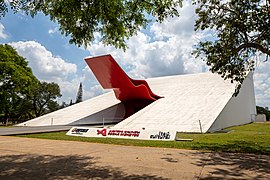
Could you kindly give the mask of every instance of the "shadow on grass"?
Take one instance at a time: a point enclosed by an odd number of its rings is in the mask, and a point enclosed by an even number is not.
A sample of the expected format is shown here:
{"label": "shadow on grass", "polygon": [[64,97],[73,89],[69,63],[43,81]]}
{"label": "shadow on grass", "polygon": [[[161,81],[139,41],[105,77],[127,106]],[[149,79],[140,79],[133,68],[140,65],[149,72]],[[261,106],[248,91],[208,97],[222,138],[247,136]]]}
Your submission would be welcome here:
{"label": "shadow on grass", "polygon": [[166,179],[158,176],[143,174],[145,175],[133,175],[127,174],[122,171],[118,168],[114,168],[110,166],[99,166],[95,165],[95,159],[91,157],[83,156],[78,156],[74,155],[70,156],[57,156],[45,155],[45,156],[22,154],[24,155],[14,155],[0,156],[0,179],[152,179],[161,180]]}
{"label": "shadow on grass", "polygon": [[243,141],[231,141],[224,144],[218,143],[210,143],[212,144],[206,143],[201,143],[199,142],[195,144],[191,147],[191,149],[198,150],[208,150],[218,152],[228,152],[247,153],[262,154],[266,155],[270,155],[270,146],[263,146],[259,143],[255,142]]}
{"label": "shadow on grass", "polygon": [[[266,155],[262,155],[233,153],[219,153],[217,152],[212,154],[207,158],[200,158],[196,161],[195,165],[205,167],[207,174],[203,174],[197,179],[210,179],[214,180],[225,179],[270,179],[270,157]],[[197,152],[200,153],[202,152]]]}

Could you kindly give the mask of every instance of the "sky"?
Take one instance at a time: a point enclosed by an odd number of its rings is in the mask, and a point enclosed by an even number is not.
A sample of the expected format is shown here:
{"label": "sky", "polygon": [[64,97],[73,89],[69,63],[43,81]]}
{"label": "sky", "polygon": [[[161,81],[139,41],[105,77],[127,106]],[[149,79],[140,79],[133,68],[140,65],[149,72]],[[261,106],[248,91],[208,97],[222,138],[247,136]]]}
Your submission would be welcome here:
{"label": "sky", "polygon": [[[58,83],[61,89],[62,97],[58,99],[58,103],[75,101],[80,82],[83,84],[83,99],[85,100],[101,94],[108,91],[102,89],[87,65],[84,60],[84,57],[111,54],[130,77],[140,79],[162,76],[205,72],[209,69],[201,59],[196,59],[191,53],[195,44],[212,36],[206,32],[193,32],[194,24],[196,17],[194,12],[195,7],[185,0],[183,8],[180,9],[180,17],[167,19],[161,24],[155,21],[151,22],[147,28],[138,32],[136,36],[130,38],[127,42],[128,48],[125,52],[110,46],[104,46],[101,42],[95,41],[86,48],[76,46],[69,43],[69,38],[61,34],[57,23],[50,21],[49,17],[40,13],[33,18],[21,13],[14,14],[10,12],[0,20],[0,43],[7,43],[16,49],[18,54],[26,58],[35,76],[41,81],[54,82]],[[264,62],[258,61],[254,75],[254,79],[256,102],[257,106],[270,107],[270,61]]]}

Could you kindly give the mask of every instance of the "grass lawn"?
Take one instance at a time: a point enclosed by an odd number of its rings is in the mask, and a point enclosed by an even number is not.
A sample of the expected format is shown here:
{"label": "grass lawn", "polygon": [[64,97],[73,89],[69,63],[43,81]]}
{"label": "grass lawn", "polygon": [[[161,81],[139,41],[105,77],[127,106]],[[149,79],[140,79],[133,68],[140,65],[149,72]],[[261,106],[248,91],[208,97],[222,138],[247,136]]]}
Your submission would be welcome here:
{"label": "grass lawn", "polygon": [[13,127],[13,125],[12,124],[8,124],[6,127],[6,124],[0,124],[0,128],[2,128]]}
{"label": "grass lawn", "polygon": [[194,140],[190,142],[186,141],[156,141],[134,140],[123,139],[103,138],[90,138],[70,136],[65,136],[66,132],[44,133],[40,134],[22,135],[17,135],[20,137],[39,138],[46,139],[63,140],[76,141],[89,142],[111,144],[121,145],[136,146],[158,147],[167,148],[171,148],[186,149],[215,151],[232,152],[250,153],[261,154],[270,154],[270,123],[269,122],[265,123],[254,123],[246,125],[228,128],[227,130],[232,130],[228,133],[218,133],[196,134],[177,133],[178,138],[190,139]]}

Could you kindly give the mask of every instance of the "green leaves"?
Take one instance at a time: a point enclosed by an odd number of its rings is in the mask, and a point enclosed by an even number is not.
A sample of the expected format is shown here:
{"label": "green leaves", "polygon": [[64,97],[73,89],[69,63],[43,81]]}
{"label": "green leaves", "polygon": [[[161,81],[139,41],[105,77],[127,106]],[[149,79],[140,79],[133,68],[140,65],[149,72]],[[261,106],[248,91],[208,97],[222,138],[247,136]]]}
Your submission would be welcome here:
{"label": "green leaves", "polygon": [[57,108],[57,104],[54,100],[58,97],[61,97],[60,89],[59,85],[53,82],[49,83],[45,82],[39,82],[38,85],[33,88],[33,93],[31,97],[30,95],[30,98],[35,115],[35,117],[37,117],[49,112],[51,111],[49,110],[56,110]]}
{"label": "green leaves", "polygon": [[23,118],[24,120],[35,117],[39,116],[57,109],[58,107],[57,102],[54,102],[56,98],[61,96],[59,86],[55,83],[39,82],[33,74],[31,70],[28,66],[27,61],[23,57],[19,56],[15,50],[11,46],[7,45],[0,45],[0,110],[0,115],[4,114],[5,118],[9,117],[16,118]]}
{"label": "green leaves", "polygon": [[[66,36],[70,37],[70,43],[73,43],[79,46],[85,46],[90,45],[95,39],[101,41],[106,45],[112,45],[117,48],[126,49],[126,40],[137,33],[137,31],[144,27],[144,29],[154,16],[158,22],[162,22],[165,18],[170,17],[178,16],[177,8],[181,6],[182,0],[105,0],[57,0],[59,1],[51,0],[15,0],[9,3],[9,4],[15,13],[20,10],[30,14],[34,17],[37,12],[42,12],[46,15],[50,16],[51,20],[59,23],[61,33]],[[5,15],[7,11],[7,2],[3,0],[0,4],[0,17]],[[96,34],[101,35],[101,39],[97,39]]]}
{"label": "green leaves", "polygon": [[220,74],[225,79],[231,79],[232,82],[236,81],[238,83],[235,95],[240,90],[240,86],[248,72],[254,70],[255,64],[254,57],[255,57],[261,54],[270,55],[270,8],[269,1],[255,0],[246,0],[242,1],[234,0],[227,1],[207,0],[198,0],[197,3],[198,7],[196,11],[198,18],[195,25],[195,30],[202,30],[202,31],[210,29],[214,32],[214,40],[207,40],[199,43],[193,53],[198,57],[202,58],[210,68],[212,72]]}
{"label": "green leaves", "polygon": [[37,82],[37,80],[32,73],[31,69],[27,66],[28,64],[26,60],[17,54],[17,53],[11,46],[7,45],[0,45],[0,80],[1,84],[0,89],[0,93],[4,91],[11,91],[11,89],[13,93],[17,93],[24,94],[29,92],[32,85],[33,87]]}
{"label": "green leaves", "polygon": [[[0,45],[0,102],[1,100],[0,109],[0,114],[4,114],[6,118],[7,117],[15,116],[16,115],[20,116],[22,114],[16,114],[19,110],[20,105],[25,106],[24,99],[30,95],[32,91],[32,88],[36,85],[38,81],[32,73],[31,69],[27,65],[27,61],[23,58],[17,54],[17,53],[11,46],[7,45]],[[21,110],[20,113],[24,113]]]}
{"label": "green leaves", "polygon": [[[56,1],[52,0],[15,0],[11,1],[0,1],[0,16],[4,16],[8,10],[7,5],[9,5],[14,12],[23,11],[34,16],[40,11],[49,16],[51,20],[59,23],[61,32],[64,35],[70,37],[70,42],[80,46],[88,46],[95,40],[103,42],[106,45],[112,45],[117,48],[126,49],[126,40],[137,33],[141,28],[145,28],[154,17],[159,22],[163,22],[165,18],[179,16],[177,8],[182,6],[182,0],[79,0],[60,0]],[[194,0],[193,3],[197,5],[196,13],[198,17],[195,24],[195,31],[210,31],[214,32],[212,38],[198,43],[193,53],[196,57],[200,57],[209,65],[212,72],[220,74],[225,79],[229,79],[238,83],[238,90],[248,71],[254,70],[256,62],[254,58],[263,54],[266,54],[266,61],[270,53],[270,4],[269,0],[245,0],[241,1],[237,0]]]}

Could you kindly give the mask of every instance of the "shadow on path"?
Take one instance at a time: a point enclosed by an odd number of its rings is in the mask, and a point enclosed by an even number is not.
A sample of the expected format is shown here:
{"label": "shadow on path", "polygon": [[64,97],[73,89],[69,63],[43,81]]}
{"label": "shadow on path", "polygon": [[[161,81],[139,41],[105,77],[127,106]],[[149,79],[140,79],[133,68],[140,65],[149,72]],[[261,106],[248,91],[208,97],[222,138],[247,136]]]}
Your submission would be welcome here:
{"label": "shadow on path", "polygon": [[25,154],[21,155],[14,155],[0,156],[0,179],[51,179],[148,179],[161,180],[166,179],[159,176],[149,175],[145,174],[141,175],[133,175],[127,174],[120,169],[109,166],[99,166],[95,165],[95,160],[93,157],[72,155],[73,156],[54,156],[48,155],[42,156],[31,154]]}
{"label": "shadow on path", "polygon": [[259,142],[261,143],[250,141],[232,140],[222,144],[224,143],[216,143],[196,142],[195,146],[191,148],[194,150],[208,150],[216,152],[225,152],[236,153],[240,152],[245,153],[250,153],[257,154],[270,155],[270,148],[268,144],[269,143]]}
{"label": "shadow on path", "polygon": [[199,166],[203,166],[207,174],[202,174],[204,175],[198,179],[214,179],[212,180],[219,179],[245,179],[249,178],[256,179],[270,179],[270,157],[267,155],[244,154],[236,153],[213,153],[207,158],[202,158],[197,160],[195,164]]}

